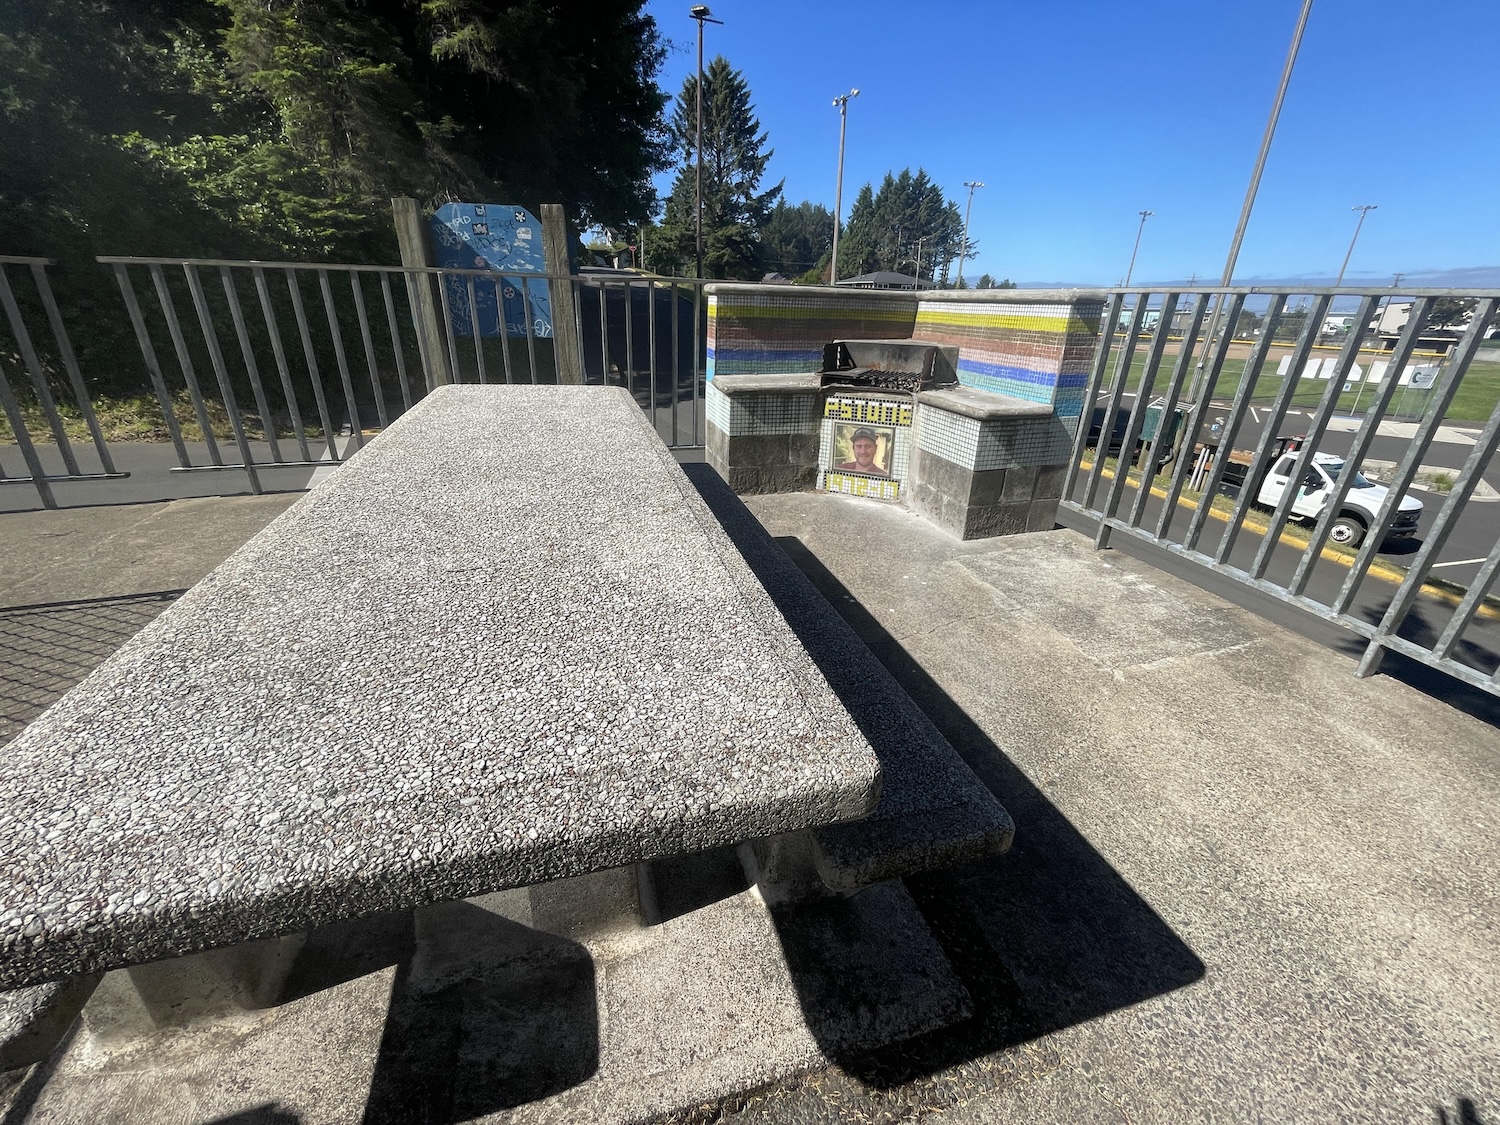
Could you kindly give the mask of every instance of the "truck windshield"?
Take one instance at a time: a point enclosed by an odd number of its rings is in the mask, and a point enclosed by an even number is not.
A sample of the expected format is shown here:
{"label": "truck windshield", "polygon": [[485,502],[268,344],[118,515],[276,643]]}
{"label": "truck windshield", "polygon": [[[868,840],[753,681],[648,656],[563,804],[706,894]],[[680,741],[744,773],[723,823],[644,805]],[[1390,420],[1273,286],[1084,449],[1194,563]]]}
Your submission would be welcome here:
{"label": "truck windshield", "polygon": [[[1345,462],[1325,462],[1320,466],[1332,480],[1337,480],[1345,467]],[[1351,488],[1370,488],[1376,486],[1370,481],[1359,472],[1355,470],[1351,482]]]}

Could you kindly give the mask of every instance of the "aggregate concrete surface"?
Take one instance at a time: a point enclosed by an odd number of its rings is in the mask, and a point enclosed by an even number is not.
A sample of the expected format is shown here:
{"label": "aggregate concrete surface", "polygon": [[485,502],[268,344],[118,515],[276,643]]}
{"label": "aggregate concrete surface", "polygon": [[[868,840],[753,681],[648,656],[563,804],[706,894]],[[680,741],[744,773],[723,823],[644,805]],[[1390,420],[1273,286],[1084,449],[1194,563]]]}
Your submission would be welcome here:
{"label": "aggregate concrete surface", "polygon": [[0,885],[0,987],[12,987],[300,929],[331,920],[492,891],[861,816],[879,800],[879,768],[871,748],[628,395],[619,389],[471,386],[438,390],[202,581],[9,745],[0,766],[0,854],[20,858]]}
{"label": "aggregate concrete surface", "polygon": [[[1500,909],[1497,898],[1500,732],[1390,678],[1353,679],[1353,655],[1327,650],[1117,551],[1098,552],[1068,530],[961,544],[901,509],[834,496],[751,497],[749,505],[1015,817],[1016,844],[1004,858],[906,882],[976,1004],[972,1020],[874,1058],[841,1058],[838,1065],[672,1116],[671,1122],[1028,1122],[1331,1121],[1490,1125],[1500,1120]],[[394,969],[385,968],[246,1017],[247,1030],[210,1050],[189,1035],[148,1074],[127,1058],[92,1065],[84,1035],[67,1052],[81,1063],[67,1082],[44,1066],[30,1072],[8,1124],[38,1116],[56,1089],[50,1120],[143,1120],[177,1095],[184,1120],[276,1123],[373,1118],[358,1100],[381,1086],[371,1062],[401,1025],[392,1005]],[[780,1050],[776,1024],[714,992],[710,960],[688,955],[659,964],[684,990],[663,1018],[728,1032],[737,1049]],[[542,1060],[561,1050],[555,1038],[533,1047]],[[739,1078],[772,1066],[765,1058],[745,1062]],[[687,916],[717,919],[735,900]],[[462,1087],[473,1058],[448,1077]]]}
{"label": "aggregate concrete surface", "polygon": [[941,1108],[943,1122],[1120,1121],[1496,1122],[1500,1110],[1500,731],[1390,678],[1353,679],[1354,654],[1334,653],[1143,564],[1065,530],[960,544],[901,508],[807,494],[747,498],[753,511],[840,608],[1011,812],[1018,827],[1010,856],[957,877],[944,893],[968,906],[999,966],[992,1035],[976,1020],[970,1040],[893,1088],[875,1090],[835,1073],[765,1094],[734,1121],[898,1120]]}

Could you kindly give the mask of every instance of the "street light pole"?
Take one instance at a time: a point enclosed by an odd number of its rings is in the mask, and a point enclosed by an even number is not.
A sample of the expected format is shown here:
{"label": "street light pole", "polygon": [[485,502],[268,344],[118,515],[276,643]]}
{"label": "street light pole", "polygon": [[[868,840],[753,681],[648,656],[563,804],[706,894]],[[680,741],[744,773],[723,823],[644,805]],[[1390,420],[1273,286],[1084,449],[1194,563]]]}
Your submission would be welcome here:
{"label": "street light pole", "polygon": [[963,268],[965,260],[968,237],[969,222],[972,206],[974,190],[986,185],[980,181],[964,181],[962,185],[968,188],[968,197],[966,205],[964,227],[957,273],[956,288],[963,289]]}
{"label": "street light pole", "polygon": [[839,150],[830,276],[830,284],[836,284],[838,280],[838,247],[841,218],[841,198],[847,118],[847,104],[851,97],[859,96],[859,88],[852,88],[849,94],[834,97],[832,104],[839,108],[841,117]]}
{"label": "street light pole", "polygon": [[696,277],[703,278],[702,186],[703,164],[703,67],[704,23],[709,22],[722,25],[723,21],[711,18],[711,11],[706,5],[698,4],[690,8],[690,17],[698,23],[696,101],[696,166],[695,221]]}
{"label": "street light pole", "polygon": [[1344,276],[1363,223],[1369,210],[1377,209],[1379,205],[1355,205],[1351,210],[1360,212],[1356,227],[1335,283],[1335,288],[1341,286]]}
{"label": "street light pole", "polygon": [[1140,221],[1129,265],[1121,287],[1128,288],[1129,286],[1145,222],[1148,218],[1153,216],[1155,212],[1148,210],[1141,210],[1139,213]]}
{"label": "street light pole", "polygon": [[[1311,9],[1314,0],[1304,0],[1289,48],[1280,82],[1248,188],[1220,282],[1221,288],[1227,288],[1231,282],[1237,258],[1253,207],[1261,178]],[[1204,347],[1197,360],[1188,400],[1200,410],[1206,377],[1205,361],[1212,345],[1226,298],[1220,293],[1215,303]],[[1229,325],[1226,330],[1232,332],[1235,326]]]}

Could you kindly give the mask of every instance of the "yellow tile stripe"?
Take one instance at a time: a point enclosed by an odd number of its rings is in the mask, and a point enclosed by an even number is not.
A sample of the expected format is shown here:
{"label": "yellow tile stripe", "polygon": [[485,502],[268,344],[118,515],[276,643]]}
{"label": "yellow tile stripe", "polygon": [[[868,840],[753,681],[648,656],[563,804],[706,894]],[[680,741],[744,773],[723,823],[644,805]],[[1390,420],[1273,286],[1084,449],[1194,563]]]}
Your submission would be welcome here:
{"label": "yellow tile stripe", "polygon": [[1005,314],[989,312],[956,312],[923,309],[918,312],[917,328],[959,327],[981,329],[1003,329],[1025,331],[1037,331],[1058,334],[1096,333],[1099,325],[1075,316],[1036,314]]}

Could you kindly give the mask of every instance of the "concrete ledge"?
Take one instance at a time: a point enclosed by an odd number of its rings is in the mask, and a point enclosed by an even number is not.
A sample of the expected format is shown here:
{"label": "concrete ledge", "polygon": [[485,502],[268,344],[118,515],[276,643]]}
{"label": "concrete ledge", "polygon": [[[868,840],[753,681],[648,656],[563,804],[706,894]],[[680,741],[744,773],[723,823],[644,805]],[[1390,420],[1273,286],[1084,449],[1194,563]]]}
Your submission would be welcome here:
{"label": "concrete ledge", "polygon": [[916,397],[917,403],[982,421],[994,419],[1024,417],[1050,417],[1053,413],[1053,405],[1046,403],[1032,402],[1014,397],[966,387],[957,387],[920,391]]}
{"label": "concrete ledge", "polygon": [[716,376],[711,382],[713,386],[725,395],[774,393],[779,394],[799,394],[818,393],[821,388],[821,377],[816,374],[741,374]]}
{"label": "concrete ledge", "polygon": [[867,737],[881,761],[883,784],[880,802],[868,817],[847,826],[820,826],[773,841],[758,840],[749,853],[773,885],[772,895],[793,899],[816,892],[807,879],[809,858],[826,887],[845,892],[879,881],[1001,854],[1010,847],[1015,828],[1009,815],[847,624],[741,503],[700,470],[690,467],[688,472],[735,543]]}

